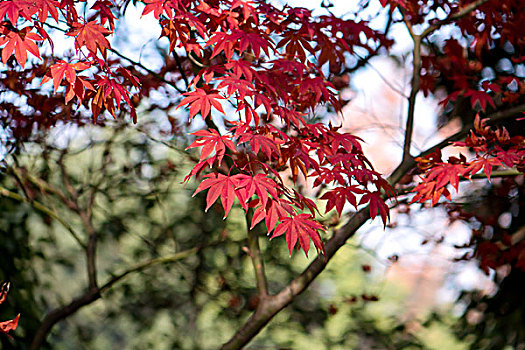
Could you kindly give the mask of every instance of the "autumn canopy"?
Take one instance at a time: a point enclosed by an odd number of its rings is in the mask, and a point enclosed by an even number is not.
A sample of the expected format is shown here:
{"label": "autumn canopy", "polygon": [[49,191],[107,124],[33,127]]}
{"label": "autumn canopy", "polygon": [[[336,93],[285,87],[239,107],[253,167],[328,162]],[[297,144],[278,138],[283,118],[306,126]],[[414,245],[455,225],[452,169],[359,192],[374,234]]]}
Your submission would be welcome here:
{"label": "autumn canopy", "polygon": [[[505,169],[518,177],[525,169],[525,146],[522,121],[525,109],[525,0],[429,1],[391,0],[360,1],[358,12],[340,18],[331,12],[331,4],[323,0],[321,12],[264,1],[232,0],[7,0],[0,2],[0,123],[7,154],[20,152],[23,143],[56,126],[71,123],[80,125],[105,124],[114,118],[128,120],[130,129],[148,112],[160,109],[172,124],[165,133],[191,135],[186,150],[193,154],[194,162],[187,176],[178,181],[198,184],[193,195],[205,194],[205,210],[220,206],[225,219],[236,205],[247,215],[249,230],[261,223],[274,246],[284,237],[290,257],[296,247],[308,256],[312,242],[319,255],[304,273],[274,296],[268,293],[256,236],[248,233],[260,302],[256,312],[224,348],[238,348],[248,342],[272,318],[308,286],[342,245],[366,220],[377,218],[385,226],[389,223],[390,207],[400,204],[430,203],[435,206],[457,193],[460,182],[483,176],[489,181],[493,172]],[[350,77],[377,56],[390,54],[397,44],[389,30],[401,24],[410,35],[412,45],[409,54],[411,80],[407,94],[402,158],[393,174],[380,174],[362,149],[363,139],[343,131],[334,115],[341,115],[347,101],[341,93],[350,86]],[[113,43],[120,39],[119,21],[133,7],[139,10],[142,20],[154,21],[160,31],[161,65],[120,52]],[[424,152],[416,152],[412,140],[414,125],[426,117],[416,115],[416,102],[420,95],[433,96],[441,101],[443,122],[460,118],[462,130]],[[482,269],[494,268],[506,264],[525,269],[525,247],[512,247],[512,256],[506,254],[508,246],[497,245]],[[93,266],[96,232],[87,232],[87,262],[91,261],[89,288],[100,296]],[[381,29],[359,16],[361,10],[385,17]],[[441,149],[454,143],[463,153],[443,160]],[[334,209],[337,223],[330,225],[322,219]],[[453,26],[450,36],[432,36]]]}

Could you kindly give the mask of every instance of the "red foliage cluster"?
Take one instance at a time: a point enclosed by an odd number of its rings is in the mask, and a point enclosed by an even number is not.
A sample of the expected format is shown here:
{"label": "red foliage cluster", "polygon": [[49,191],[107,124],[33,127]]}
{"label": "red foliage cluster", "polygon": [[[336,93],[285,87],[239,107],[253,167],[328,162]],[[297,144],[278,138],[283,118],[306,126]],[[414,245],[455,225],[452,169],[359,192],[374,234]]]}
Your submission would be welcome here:
{"label": "red foliage cluster", "polygon": [[[146,0],[142,15],[155,17],[162,29],[161,37],[168,37],[181,77],[188,84],[178,107],[189,107],[189,120],[199,115],[207,121],[208,129],[196,132],[197,139],[189,148],[202,147],[200,159],[186,180],[209,168],[213,171],[207,175],[196,191],[208,190],[208,207],[220,197],[227,216],[236,197],[243,209],[254,209],[252,226],[265,219],[267,228],[275,237],[286,233],[289,250],[293,249],[297,241],[307,253],[312,238],[316,247],[322,251],[323,245],[318,233],[323,227],[316,219],[317,208],[315,202],[303,196],[282,179],[280,173],[289,170],[293,182],[312,179],[315,186],[330,186],[321,199],[327,200],[327,212],[335,207],[340,216],[346,201],[356,207],[360,204],[370,204],[371,217],[380,216],[386,224],[388,209],[381,196],[382,192],[391,193],[390,186],[373,168],[362,152],[359,139],[334,127],[310,121],[306,115],[323,104],[340,111],[338,91],[326,75],[339,74],[346,65],[346,53],[353,53],[356,46],[372,52],[379,46],[388,47],[393,43],[379,32],[372,30],[365,21],[343,20],[332,15],[314,16],[308,9],[287,7],[279,9],[263,1],[218,0],[204,2],[193,0]],[[13,92],[33,100],[45,95],[26,89],[33,79],[41,78],[40,85],[52,80],[54,95],[64,97],[50,109],[32,105],[35,117],[49,120],[37,126],[51,126],[61,115],[70,118],[82,106],[95,122],[104,110],[116,118],[118,111],[128,110],[136,120],[135,105],[141,97],[133,97],[133,90],[147,97],[150,91],[171,83],[152,74],[144,75],[135,67],[123,67],[123,61],[110,58],[112,49],[108,37],[112,35],[119,14],[123,12],[129,2],[98,1],[81,16],[76,5],[86,2],[67,0],[7,0],[0,5],[0,41],[3,63],[11,67],[12,81],[1,81]],[[65,36],[74,38],[75,56],[60,59],[42,54],[44,42],[53,45],[52,38],[59,26]],[[12,102],[3,102],[7,120],[19,137],[30,132],[33,122]],[[13,70],[17,62],[23,69],[28,67],[28,52],[43,62],[39,64],[31,60],[32,75]],[[211,114],[222,114],[225,121],[225,131],[211,120]],[[223,101],[228,101],[232,107],[226,108]],[[186,56],[178,57],[183,50]]]}
{"label": "red foliage cluster", "polygon": [[442,195],[450,200],[450,193],[446,186],[450,184],[457,192],[460,178],[471,179],[473,175],[483,172],[489,181],[494,167],[502,167],[515,168],[521,172],[525,172],[525,138],[521,136],[510,137],[505,128],[498,128],[494,130],[487,124],[488,119],[481,119],[478,114],[475,120],[474,128],[464,142],[455,142],[454,145],[460,147],[469,147],[476,154],[469,162],[462,153],[457,157],[450,157],[446,162],[442,160],[440,148],[425,157],[417,158],[419,168],[426,172],[421,177],[421,182],[413,189],[416,194],[411,201],[423,203],[428,200],[432,200],[432,205],[436,205]]}
{"label": "red foliage cluster", "polygon": [[[326,212],[334,208],[340,216],[347,202],[354,206],[369,205],[371,217],[380,216],[385,224],[389,215],[383,196],[392,194],[391,187],[374,169],[363,153],[358,138],[311,119],[320,105],[340,112],[339,90],[349,82],[339,76],[349,64],[348,60],[357,50],[375,54],[379,48],[389,49],[393,43],[381,32],[371,29],[366,21],[339,18],[330,13],[315,17],[309,9],[286,6],[278,8],[264,1],[226,0],[145,0],[142,15],[154,17],[161,29],[161,38],[168,38],[170,54],[158,73],[125,57],[112,48],[110,41],[117,22],[131,2],[102,0],[90,4],[85,0],[7,0],[0,3],[0,42],[2,61],[8,68],[0,80],[0,84],[7,97],[0,102],[0,118],[15,140],[24,140],[37,127],[46,128],[63,119],[91,119],[97,123],[105,111],[115,118],[127,111],[136,120],[136,105],[153,91],[168,87],[181,93],[161,108],[169,112],[176,107],[189,107],[189,121],[200,114],[208,127],[193,134],[198,138],[189,147],[202,147],[199,160],[185,180],[198,176],[205,170],[209,171],[196,192],[207,190],[208,208],[219,198],[227,216],[236,198],[244,210],[254,210],[252,227],[263,219],[272,238],[286,233],[290,252],[297,243],[307,252],[312,239],[319,250],[324,249],[318,232],[324,228],[316,219],[317,205],[294,188],[300,181],[310,181],[325,192],[320,198],[326,201]],[[380,2],[394,10],[398,5],[410,26],[423,23],[432,26],[446,24],[428,16],[445,12],[451,20],[458,14],[456,23],[462,34],[474,36],[470,48],[478,57],[469,57],[456,39],[450,39],[422,59],[421,87],[425,93],[434,92],[439,79],[453,81],[453,88],[445,101],[453,101],[463,94],[482,110],[521,99],[523,83],[511,74],[498,74],[497,79],[484,80],[477,74],[484,50],[493,44],[496,36],[513,47],[515,63],[524,62],[518,52],[523,46],[524,26],[514,24],[524,22],[523,0],[513,0],[503,7],[495,2],[480,2],[469,16],[461,14],[471,2],[443,1],[409,1],[394,0]],[[523,142],[508,138],[502,130],[494,134],[496,146],[477,150],[477,157],[469,163],[462,157],[443,162],[439,154],[420,162],[432,168],[418,187],[415,202],[431,199],[435,205],[441,195],[448,195],[447,183],[457,188],[459,176],[468,177],[483,169],[488,177],[493,166],[514,166],[522,161]],[[53,38],[59,35],[72,39],[73,54],[53,55]],[[490,142],[491,132],[480,124],[476,131],[484,141]],[[52,81],[53,91],[34,87]],[[479,142],[474,133],[466,142]],[[281,178],[287,171],[292,181]],[[218,124],[211,116],[221,117]]]}

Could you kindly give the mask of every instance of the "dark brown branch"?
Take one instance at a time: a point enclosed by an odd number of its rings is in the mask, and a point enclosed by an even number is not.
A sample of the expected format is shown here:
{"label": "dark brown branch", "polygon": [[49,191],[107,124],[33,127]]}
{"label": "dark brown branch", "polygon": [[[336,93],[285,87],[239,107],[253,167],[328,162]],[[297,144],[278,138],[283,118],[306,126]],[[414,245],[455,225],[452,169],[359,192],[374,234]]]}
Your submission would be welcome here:
{"label": "dark brown branch", "polygon": [[412,138],[414,123],[414,117],[416,98],[419,91],[420,85],[421,59],[421,43],[424,38],[434,31],[438,29],[445,24],[458,19],[468,14],[489,0],[478,0],[445,19],[429,26],[419,35],[416,34],[410,21],[403,10],[400,9],[405,24],[414,43],[413,54],[413,68],[411,84],[411,92],[409,96],[407,119],[405,131],[405,135],[403,149],[403,162],[408,162],[411,158],[410,153],[410,149],[412,142]]}
{"label": "dark brown branch", "polygon": [[179,56],[176,52],[174,49],[173,54],[177,64],[177,66],[181,75],[181,76],[185,83],[187,89],[189,86],[189,81],[187,76],[182,66],[182,63]]}
{"label": "dark brown branch", "polygon": [[125,60],[129,62],[135,66],[139,67],[155,77],[155,78],[172,87],[178,92],[182,94],[182,93],[186,92],[184,91],[178,87],[177,87],[175,83],[169,81],[162,76],[158,73],[148,68],[139,62],[133,60],[122,54],[118,51],[112,48],[108,48],[108,50],[112,52],[116,55]]}
{"label": "dark brown branch", "polygon": [[99,288],[94,289],[90,289],[80,296],[76,298],[68,304],[54,309],[47,313],[42,321],[33,338],[29,350],[35,350],[40,349],[52,328],[55,324],[73,314],[83,307],[92,303],[100,298],[103,292],[107,291],[116,283],[122,280],[128,275],[132,273],[141,271],[155,265],[170,263],[181,260],[197,252],[200,248],[193,248],[188,250],[182,251],[166,257],[162,257],[146,261],[123,271],[123,272],[111,278]]}
{"label": "dark brown branch", "polygon": [[403,16],[403,19],[409,32],[414,44],[413,53],[413,61],[411,85],[411,91],[408,100],[408,108],[403,150],[403,154],[402,163],[407,162],[411,157],[410,152],[414,123],[414,118],[416,99],[420,86],[421,58],[421,43],[422,37],[414,33],[413,28],[409,20],[402,9],[400,10]]}
{"label": "dark brown branch", "polygon": [[428,27],[421,33],[421,37],[423,38],[427,36],[444,25],[461,18],[470,13],[482,5],[491,0],[478,0],[466,6],[457,12],[453,14],[445,19],[437,22],[433,24]]}
{"label": "dark brown branch", "polygon": [[73,209],[79,216],[86,232],[88,236],[88,242],[86,250],[86,259],[87,269],[88,285],[90,290],[98,290],[97,275],[96,253],[97,233],[92,223],[91,218],[86,211],[81,208],[79,202],[79,196],[77,192],[70,182],[69,175],[63,162],[66,152],[64,151],[59,158],[57,162],[60,169],[63,183],[72,201],[71,209]]}
{"label": "dark brown branch", "polygon": [[[473,123],[469,123],[456,133],[450,136],[417,155],[416,157],[423,157],[431,153],[437,149],[441,149],[449,146],[452,142],[462,140],[474,127]],[[390,184],[394,185],[399,182],[404,175],[411,169],[416,166],[416,162],[414,158],[410,158],[399,165],[392,173],[389,177],[388,180]],[[490,114],[484,117],[490,119],[490,123],[492,123],[513,117],[517,114],[525,111],[525,103],[508,109]]]}
{"label": "dark brown branch", "polygon": [[334,235],[325,245],[326,255],[318,255],[316,259],[297,277],[293,280],[278,294],[270,296],[259,304],[260,306],[256,311],[228,342],[223,345],[221,349],[225,350],[240,349],[246,345],[275,315],[292,302],[295,297],[303,292],[319,274],[323,271],[330,260],[335,254],[345,243],[348,239],[354,235],[357,229],[369,219],[369,213],[368,206],[353,215],[351,218],[343,227],[336,231]]}

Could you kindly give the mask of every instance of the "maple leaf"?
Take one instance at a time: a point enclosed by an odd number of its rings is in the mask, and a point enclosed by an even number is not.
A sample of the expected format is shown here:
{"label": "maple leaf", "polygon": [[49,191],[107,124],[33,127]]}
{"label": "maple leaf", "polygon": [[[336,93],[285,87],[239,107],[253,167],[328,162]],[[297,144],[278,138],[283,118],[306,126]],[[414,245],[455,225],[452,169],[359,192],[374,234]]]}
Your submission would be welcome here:
{"label": "maple leaf", "polygon": [[267,206],[270,194],[274,199],[278,199],[277,186],[274,180],[263,174],[257,174],[253,176],[242,174],[236,175],[237,182],[237,186],[236,190],[240,193],[239,199],[242,204],[247,201],[255,194],[257,195],[263,208]]}
{"label": "maple leaf", "polygon": [[282,219],[280,224],[278,224],[271,238],[272,239],[286,233],[286,240],[289,250],[290,256],[297,242],[297,240],[308,258],[308,253],[310,246],[310,240],[312,240],[318,251],[324,252],[324,246],[320,238],[318,231],[321,230],[325,230],[323,226],[310,215],[302,213],[304,214],[299,214],[293,217],[286,217]]}
{"label": "maple leaf", "polygon": [[492,168],[495,166],[502,166],[503,164],[501,160],[497,158],[489,158],[481,157],[471,161],[471,165],[467,168],[465,172],[467,172],[473,175],[483,168],[486,177],[490,182],[491,178]]}
{"label": "maple leaf", "polygon": [[358,204],[363,204],[368,202],[369,206],[370,215],[373,220],[378,214],[381,216],[384,225],[385,227],[389,218],[389,208],[381,197],[381,193],[378,191],[374,192],[369,192],[363,195],[363,196]]}
{"label": "maple leaf", "polygon": [[31,3],[33,3],[35,8],[38,13],[38,20],[43,24],[47,19],[49,14],[54,19],[57,24],[58,22],[58,16],[59,16],[57,8],[61,5],[55,0],[32,0]]}
{"label": "maple leaf", "polygon": [[19,313],[15,318],[15,319],[7,321],[0,322],[0,332],[3,333],[8,333],[9,331],[14,330],[17,328],[20,315]]}
{"label": "maple leaf", "polygon": [[[266,207],[261,206],[256,209],[254,216],[257,214],[257,211],[264,210],[265,216],[265,221],[267,229],[268,234],[273,231],[273,230],[279,221],[288,216],[288,212],[283,206],[280,200],[274,199],[269,198]],[[252,227],[255,225],[252,221]]]}
{"label": "maple leaf", "polygon": [[278,158],[280,153],[277,145],[283,144],[285,141],[274,138],[276,137],[271,137],[271,135],[244,133],[239,139],[239,144],[244,143],[249,141],[253,152],[257,155],[260,151],[270,160],[273,158]]}
{"label": "maple leaf", "polygon": [[235,176],[228,176],[217,173],[212,173],[204,176],[206,179],[201,182],[194,193],[193,196],[202,191],[208,189],[206,201],[207,205],[206,212],[220,196],[222,205],[225,212],[224,219],[226,218],[231,209],[236,196],[235,193],[235,189],[239,183]]}
{"label": "maple leaf", "polygon": [[[170,42],[169,50],[172,51],[174,50],[179,40],[183,43],[185,43],[190,39],[191,33],[190,28],[184,23],[178,20],[164,20],[162,30],[161,37],[165,36],[169,38]],[[196,50],[199,54],[200,54],[200,50]]]}
{"label": "maple leaf", "polygon": [[83,25],[78,23],[73,23],[72,29],[66,35],[75,37],[75,46],[77,50],[84,46],[95,56],[97,52],[97,48],[105,57],[106,50],[110,46],[108,41],[105,36],[110,34],[113,32],[100,25],[95,21],[89,21]]}
{"label": "maple leaf", "polygon": [[463,95],[471,98],[471,106],[474,108],[477,102],[480,106],[483,112],[486,110],[487,103],[491,105],[493,108],[497,108],[491,96],[486,92],[482,91],[478,91],[469,89],[469,90]]}
{"label": "maple leaf", "polygon": [[5,45],[5,46],[2,50],[2,62],[5,64],[11,55],[14,53],[16,59],[23,69],[27,60],[27,53],[28,51],[40,60],[41,58],[40,53],[35,41],[41,41],[44,39],[37,34],[29,31],[33,28],[31,27],[26,27],[17,32],[11,31],[4,28],[3,33],[4,36],[0,36],[0,46]]}
{"label": "maple leaf", "polygon": [[288,31],[283,35],[283,39],[278,43],[277,48],[285,47],[285,50],[290,59],[296,57],[298,58],[300,62],[306,62],[306,54],[305,49],[311,53],[315,53],[315,51],[310,44],[308,40],[308,35],[294,31]]}
{"label": "maple leaf", "polygon": [[[17,327],[20,315],[20,314],[15,317],[15,319],[6,321],[0,322],[0,333],[7,333],[12,330],[15,330]],[[10,283],[6,282],[8,283],[3,283],[0,289],[0,304],[1,304],[5,301],[7,293],[8,293],[10,285]]]}
{"label": "maple leaf", "polygon": [[316,77],[314,78],[303,79],[297,82],[301,85],[299,85],[299,90],[301,94],[308,95],[312,93],[316,96],[312,104],[314,105],[321,101],[321,97],[324,97],[324,101],[328,100],[330,95],[331,95],[327,88],[331,84],[327,82],[321,77]]}
{"label": "maple leaf", "polygon": [[[110,1],[106,0],[99,0],[90,8],[99,12],[100,22],[103,26],[104,25],[109,22],[110,29],[114,31],[114,21],[116,18],[113,14],[111,10],[111,8],[113,5]],[[50,1],[48,0],[43,0],[46,1]]]}
{"label": "maple leaf", "polygon": [[197,113],[200,112],[203,119],[205,119],[209,115],[211,110],[211,106],[215,107],[219,111],[224,114],[224,111],[218,99],[223,99],[225,98],[219,95],[217,90],[213,90],[201,88],[197,88],[196,90],[192,92],[185,93],[182,95],[187,96],[179,104],[177,108],[187,104],[190,106],[190,120],[194,118]]}
{"label": "maple leaf", "polygon": [[221,81],[217,87],[217,89],[221,89],[225,87],[227,88],[226,97],[229,97],[235,93],[238,100],[245,100],[246,96],[252,96],[255,88],[252,84],[243,79],[238,78],[234,76],[227,75],[220,78]]}
{"label": "maple leaf", "polygon": [[10,22],[16,24],[20,14],[23,10],[22,4],[21,4],[16,1],[11,0],[11,1],[7,0],[9,1],[4,1],[0,3],[0,21],[4,19],[5,15],[9,18]]}
{"label": "maple leaf", "polygon": [[173,9],[179,9],[179,0],[141,0],[146,4],[147,4],[143,11],[142,16],[144,16],[153,11],[155,19],[160,19],[160,16],[164,13],[168,18],[173,19]]}
{"label": "maple leaf", "polygon": [[87,69],[91,67],[90,65],[84,62],[70,63],[64,61],[60,60],[55,64],[50,67],[50,72],[51,78],[49,76],[45,76],[40,84],[43,84],[50,80],[52,78],[53,79],[54,91],[56,92],[62,80],[65,78],[68,83],[74,85],[77,79],[76,71],[81,71]]}
{"label": "maple leaf", "polygon": [[253,68],[251,63],[245,60],[241,59],[237,60],[233,60],[226,64],[225,63],[225,68],[233,70],[234,73],[239,79],[244,76],[245,79],[249,82],[253,80],[254,74],[256,77],[257,73]]}
{"label": "maple leaf", "polygon": [[208,130],[200,130],[191,134],[200,137],[193,142],[185,149],[189,149],[203,146],[200,156],[200,161],[206,159],[211,153],[211,152],[215,151],[215,158],[217,158],[220,165],[224,156],[227,148],[234,152],[236,151],[235,146],[231,140],[231,136],[227,135],[221,135],[218,131],[214,129]]}
{"label": "maple leaf", "polygon": [[340,217],[346,202],[350,202],[353,206],[357,208],[357,203],[355,194],[361,194],[365,192],[353,184],[352,186],[339,187],[332,189],[328,191],[319,198],[327,201],[325,213],[327,213],[335,207],[337,212]]}

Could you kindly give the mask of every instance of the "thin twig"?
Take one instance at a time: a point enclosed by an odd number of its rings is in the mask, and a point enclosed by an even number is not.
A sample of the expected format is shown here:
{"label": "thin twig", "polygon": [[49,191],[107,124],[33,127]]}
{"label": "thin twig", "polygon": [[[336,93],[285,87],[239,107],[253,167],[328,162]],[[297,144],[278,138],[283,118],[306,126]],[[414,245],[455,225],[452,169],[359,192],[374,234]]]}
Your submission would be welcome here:
{"label": "thin twig", "polygon": [[139,62],[133,60],[122,54],[116,50],[112,48],[108,48],[108,50],[112,52],[116,55],[125,60],[131,63],[135,66],[139,67],[155,77],[156,78],[168,85],[169,85],[174,88],[177,92],[181,93],[181,94],[185,92],[185,91],[176,86],[176,84],[166,79],[158,73],[148,68]]}
{"label": "thin twig", "polygon": [[59,222],[71,235],[78,244],[84,249],[86,249],[86,246],[79,236],[69,224],[59,216],[56,213],[56,212],[44,205],[44,204],[34,200],[31,200],[27,198],[0,186],[0,195],[9,198],[22,202],[30,204],[31,206]]}
{"label": "thin twig", "polygon": [[408,100],[408,108],[403,150],[403,155],[402,162],[407,161],[410,157],[410,150],[412,142],[412,138],[414,123],[414,116],[417,93],[419,92],[420,83],[421,61],[421,36],[414,33],[412,25],[404,12],[401,8],[400,10],[403,16],[403,19],[412,39],[414,44],[413,53],[413,64],[411,84],[411,91]]}
{"label": "thin twig", "polygon": [[178,68],[183,79],[186,85],[186,90],[189,86],[189,81],[187,76],[182,66],[182,64],[179,55],[175,52],[177,51],[173,50],[173,54],[177,64]]}
{"label": "thin twig", "polygon": [[438,29],[444,25],[461,18],[470,13],[476,9],[490,0],[478,0],[466,6],[457,12],[451,15],[445,19],[437,22],[433,24],[428,27],[421,33],[421,37],[423,38],[427,36],[434,31]]}
{"label": "thin twig", "polygon": [[97,240],[97,232],[93,225],[90,217],[87,212],[80,207],[78,193],[70,182],[69,175],[63,162],[63,159],[66,154],[66,150],[64,150],[58,160],[57,163],[60,169],[63,184],[72,200],[73,204],[74,204],[72,208],[79,216],[81,220],[88,237],[88,242],[86,252],[87,275],[89,288],[93,290],[98,289],[97,278],[96,250]]}

